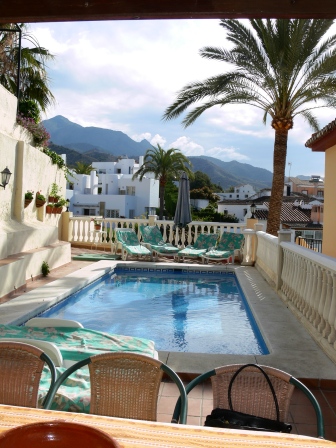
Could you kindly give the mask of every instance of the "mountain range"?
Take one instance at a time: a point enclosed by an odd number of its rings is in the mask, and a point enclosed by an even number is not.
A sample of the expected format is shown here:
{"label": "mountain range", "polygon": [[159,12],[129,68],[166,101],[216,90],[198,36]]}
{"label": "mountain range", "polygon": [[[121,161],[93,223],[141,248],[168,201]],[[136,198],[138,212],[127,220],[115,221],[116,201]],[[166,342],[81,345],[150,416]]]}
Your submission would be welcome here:
{"label": "mountain range", "polygon": [[[67,164],[70,168],[75,166],[77,161],[89,164],[94,162],[115,161],[122,157],[134,158],[138,159],[139,155],[144,155],[147,150],[154,147],[146,140],[136,142],[122,132],[95,127],[83,127],[60,115],[44,121],[42,123],[51,136],[49,148],[59,154],[66,154]],[[201,171],[209,176],[212,182],[220,185],[223,189],[249,183],[257,190],[271,187],[273,173],[267,170],[236,161],[225,162],[217,158],[205,156],[189,156],[194,171]]]}

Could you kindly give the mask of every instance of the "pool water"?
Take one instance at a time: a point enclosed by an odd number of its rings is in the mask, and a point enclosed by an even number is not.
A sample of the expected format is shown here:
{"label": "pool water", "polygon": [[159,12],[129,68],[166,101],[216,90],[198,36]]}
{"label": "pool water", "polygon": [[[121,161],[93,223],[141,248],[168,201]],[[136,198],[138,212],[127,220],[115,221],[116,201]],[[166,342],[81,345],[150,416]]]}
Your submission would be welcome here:
{"label": "pool water", "polygon": [[229,275],[202,274],[201,279],[199,274],[169,274],[141,272],[134,274],[125,274],[120,269],[76,293],[40,316],[47,317],[55,317],[80,321],[87,328],[112,333],[153,339],[157,350],[184,352],[228,354],[267,354],[268,350],[235,276]]}

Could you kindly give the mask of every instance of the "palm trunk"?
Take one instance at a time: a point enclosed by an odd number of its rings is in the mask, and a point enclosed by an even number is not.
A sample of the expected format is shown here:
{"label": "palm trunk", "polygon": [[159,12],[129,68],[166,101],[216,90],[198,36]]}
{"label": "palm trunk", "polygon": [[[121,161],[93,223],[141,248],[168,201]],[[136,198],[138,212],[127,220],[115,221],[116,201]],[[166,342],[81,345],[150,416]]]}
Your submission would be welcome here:
{"label": "palm trunk", "polygon": [[163,219],[164,203],[164,199],[165,185],[160,183],[159,190],[160,207],[159,214],[159,219],[161,220]]}
{"label": "palm trunk", "polygon": [[267,233],[277,236],[280,229],[280,222],[281,212],[284,190],[284,182],[287,150],[288,130],[275,130],[275,134],[273,168],[273,176],[271,196],[269,205],[269,209],[267,225]]}

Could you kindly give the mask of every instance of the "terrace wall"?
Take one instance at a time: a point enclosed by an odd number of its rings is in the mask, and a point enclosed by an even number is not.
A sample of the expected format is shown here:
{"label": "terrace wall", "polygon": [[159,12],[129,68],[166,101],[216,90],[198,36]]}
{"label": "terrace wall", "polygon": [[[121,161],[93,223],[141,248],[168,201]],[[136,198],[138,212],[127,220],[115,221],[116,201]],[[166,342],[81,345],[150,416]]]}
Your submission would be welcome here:
{"label": "terrace wall", "polygon": [[16,124],[16,114],[17,102],[16,98],[0,85],[0,172],[7,166],[12,173],[9,183],[4,190],[0,186],[0,275],[2,280],[0,284],[0,298],[12,291],[25,285],[27,280],[40,275],[42,261],[47,261],[51,269],[69,262],[71,258],[70,243],[60,243],[62,215],[46,215],[45,206],[37,208],[34,200],[25,208],[24,200],[25,192],[34,190],[34,196],[38,190],[47,197],[52,183],[56,182],[65,194],[66,182],[63,171],[56,166],[52,164],[50,157],[31,145],[32,137],[26,130]]}

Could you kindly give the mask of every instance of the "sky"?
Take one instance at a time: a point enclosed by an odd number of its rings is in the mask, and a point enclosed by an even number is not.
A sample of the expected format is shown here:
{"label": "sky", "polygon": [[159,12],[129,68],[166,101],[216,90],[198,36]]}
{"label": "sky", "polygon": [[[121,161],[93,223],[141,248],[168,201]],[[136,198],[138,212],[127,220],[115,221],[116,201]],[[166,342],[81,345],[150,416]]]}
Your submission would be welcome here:
{"label": "sky", "polygon": [[[250,105],[228,105],[221,108],[216,106],[203,113],[190,127],[184,128],[182,124],[183,115],[173,120],[163,122],[162,117],[166,108],[174,101],[179,90],[191,82],[200,81],[228,70],[229,66],[222,62],[200,58],[199,51],[203,46],[212,46],[230,48],[219,20],[158,20],[153,21],[117,21],[49,23],[30,24],[29,29],[43,47],[47,48],[55,57],[54,61],[49,61],[47,70],[50,81],[50,88],[56,99],[56,105],[48,109],[43,119],[61,115],[82,126],[94,126],[123,132],[136,141],[140,141],[145,138],[154,145],[159,144],[165,149],[178,148],[187,156],[207,155],[226,161],[234,160],[272,171],[273,160],[274,132],[269,118],[265,126],[262,121],[263,112]],[[303,145],[311,136],[313,131],[303,119],[296,117],[293,128],[289,133],[286,170],[286,176],[307,175],[324,175],[324,153],[314,153]],[[315,111],[321,128],[335,119],[335,111],[321,107]]]}

